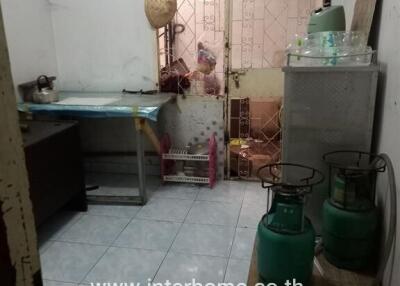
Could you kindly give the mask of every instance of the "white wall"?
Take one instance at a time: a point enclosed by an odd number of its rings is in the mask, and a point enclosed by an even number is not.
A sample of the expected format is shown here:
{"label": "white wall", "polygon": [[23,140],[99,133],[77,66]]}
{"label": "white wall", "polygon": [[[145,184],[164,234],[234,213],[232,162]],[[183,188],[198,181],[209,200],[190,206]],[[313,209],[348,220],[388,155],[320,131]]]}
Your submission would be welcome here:
{"label": "white wall", "polygon": [[[384,0],[382,6],[382,10],[379,29],[378,42],[378,57],[381,67],[381,82],[378,94],[381,100],[381,110],[378,114],[379,123],[378,128],[378,151],[386,153],[391,157],[395,168],[396,180],[398,188],[398,206],[400,202],[400,194],[399,190],[400,182],[400,95],[400,28],[400,4],[399,0]],[[397,236],[397,243],[396,262],[394,270],[394,276],[391,285],[387,280],[385,285],[398,286],[400,279],[400,232],[398,229]],[[386,191],[385,184],[383,181],[377,188],[382,192]],[[400,206],[397,211],[400,212]],[[400,220],[400,214],[397,219]]]}
{"label": "white wall", "polygon": [[27,1],[23,0],[1,0],[2,9],[10,59],[13,79],[15,86],[21,83],[33,80],[40,74],[57,75],[57,68],[55,48],[52,25],[51,21],[50,8],[48,1],[44,0]]}
{"label": "white wall", "polygon": [[39,74],[57,75],[58,79],[56,83],[60,89],[71,90],[118,91],[124,88],[133,89],[154,89],[157,81],[158,72],[156,34],[149,24],[145,16],[143,1],[135,0],[37,0],[33,1],[15,0],[1,0],[3,15],[9,50],[13,79],[16,86],[23,82],[34,80]]}
{"label": "white wall", "polygon": [[156,34],[149,24],[144,12],[144,1],[135,0],[50,0],[58,63],[59,79],[59,85],[61,89],[68,90],[97,91],[119,91],[124,88],[131,89],[154,89],[156,84],[158,71]]}

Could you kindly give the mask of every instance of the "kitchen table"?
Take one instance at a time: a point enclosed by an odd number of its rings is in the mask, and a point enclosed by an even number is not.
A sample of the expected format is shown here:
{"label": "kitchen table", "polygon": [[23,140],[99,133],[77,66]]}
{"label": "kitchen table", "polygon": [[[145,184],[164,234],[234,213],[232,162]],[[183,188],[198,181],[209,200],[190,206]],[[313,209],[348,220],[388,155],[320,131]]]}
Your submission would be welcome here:
{"label": "kitchen table", "polygon": [[175,94],[168,93],[146,94],[139,94],[100,92],[68,92],[64,91],[59,93],[59,101],[50,104],[22,103],[18,104],[18,110],[22,112],[28,112],[33,114],[60,117],[58,116],[66,116],[74,118],[131,118],[136,132],[137,144],[137,157],[139,185],[139,196],[88,196],[88,199],[100,202],[118,203],[145,204],[148,198],[146,190],[144,156],[143,136],[147,136],[149,140],[157,152],[160,153],[160,143],[155,133],[149,124],[149,121],[157,122],[160,109],[166,104],[175,98]]}

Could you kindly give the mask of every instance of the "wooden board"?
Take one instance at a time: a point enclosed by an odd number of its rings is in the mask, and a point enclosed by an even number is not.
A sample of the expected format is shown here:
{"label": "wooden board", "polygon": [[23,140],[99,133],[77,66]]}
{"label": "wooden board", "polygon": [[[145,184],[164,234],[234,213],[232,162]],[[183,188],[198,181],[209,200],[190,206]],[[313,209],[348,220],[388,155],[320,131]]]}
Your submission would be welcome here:
{"label": "wooden board", "polygon": [[353,17],[351,29],[353,31],[361,31],[365,33],[368,39],[371,28],[375,9],[376,4],[376,0],[356,0]]}
{"label": "wooden board", "polygon": [[[312,286],[374,286],[374,279],[367,275],[339,269],[327,262],[324,256],[321,254],[315,258],[314,263],[314,268],[312,282]],[[259,278],[257,268],[257,254],[255,245],[254,245],[252,257],[249,272],[247,284],[249,286],[255,286],[259,282]]]}
{"label": "wooden board", "polygon": [[15,95],[11,75],[10,65],[0,3],[0,69],[1,73],[0,80],[0,197],[0,215],[2,216],[0,222],[0,248],[1,252],[0,259],[0,266],[4,272],[4,267],[9,270],[5,273],[1,273],[0,284],[20,286],[38,286],[42,285],[40,270],[39,257],[37,249],[36,234],[32,209],[32,205],[29,196],[29,187],[21,136],[19,129]]}

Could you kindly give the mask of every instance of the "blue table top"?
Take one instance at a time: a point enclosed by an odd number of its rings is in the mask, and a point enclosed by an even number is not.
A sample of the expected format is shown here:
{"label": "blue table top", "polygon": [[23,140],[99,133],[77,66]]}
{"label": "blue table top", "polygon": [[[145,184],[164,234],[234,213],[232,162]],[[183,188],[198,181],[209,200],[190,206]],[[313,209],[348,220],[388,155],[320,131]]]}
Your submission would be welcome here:
{"label": "blue table top", "polygon": [[22,103],[18,103],[18,110],[24,112],[30,112],[35,114],[52,115],[60,115],[76,117],[95,118],[136,117],[145,118],[153,121],[157,121],[159,111],[161,107],[177,96],[172,93],[142,94],[115,93],[105,92],[69,92],[63,91],[59,93],[59,101],[50,104]]}

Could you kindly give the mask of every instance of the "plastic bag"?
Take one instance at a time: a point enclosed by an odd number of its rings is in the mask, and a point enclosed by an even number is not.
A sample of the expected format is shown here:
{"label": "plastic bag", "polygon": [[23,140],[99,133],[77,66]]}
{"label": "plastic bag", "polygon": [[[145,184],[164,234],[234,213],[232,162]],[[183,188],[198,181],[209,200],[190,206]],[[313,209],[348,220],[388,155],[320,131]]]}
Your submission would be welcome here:
{"label": "plastic bag", "polygon": [[198,43],[197,60],[197,71],[198,71],[206,75],[209,75],[213,70],[214,72],[217,61],[216,63],[216,57],[214,53],[210,50],[204,46],[205,45],[201,42]]}

